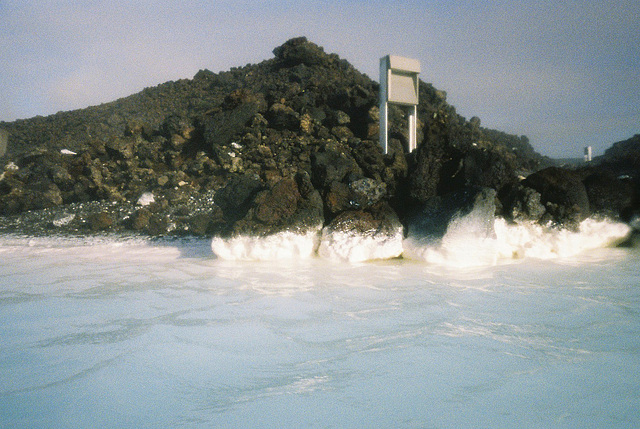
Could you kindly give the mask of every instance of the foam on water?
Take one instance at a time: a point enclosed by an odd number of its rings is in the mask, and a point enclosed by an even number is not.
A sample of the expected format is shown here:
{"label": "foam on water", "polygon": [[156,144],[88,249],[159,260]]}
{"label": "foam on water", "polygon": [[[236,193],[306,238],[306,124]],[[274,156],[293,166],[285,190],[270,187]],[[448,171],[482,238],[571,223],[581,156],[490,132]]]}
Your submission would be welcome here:
{"label": "foam on water", "polygon": [[631,229],[627,224],[590,219],[582,222],[577,231],[542,226],[534,223],[509,224],[502,219],[495,219],[488,233],[484,222],[478,227],[468,222],[453,223],[443,238],[437,242],[417,239],[413,237],[403,238],[403,232],[400,228],[392,234],[357,234],[315,229],[302,234],[289,231],[263,237],[214,238],[210,242],[199,240],[180,246],[180,252],[170,245],[158,245],[166,242],[144,238],[110,237],[33,237],[3,236],[0,240],[0,254],[29,251],[31,255],[72,251],[79,259],[101,258],[118,258],[124,247],[130,256],[138,254],[143,258],[172,259],[187,251],[194,255],[210,256],[229,261],[268,261],[316,258],[342,262],[360,262],[389,259],[400,257],[443,267],[485,267],[522,259],[550,259],[571,257],[587,251],[616,245],[628,236]]}
{"label": "foam on water", "polygon": [[286,259],[307,258],[315,254],[318,245],[319,229],[316,229],[301,233],[286,231],[271,235],[258,237],[244,236],[225,238],[214,237],[210,245],[215,256],[225,260],[273,260]]}
{"label": "foam on water", "polygon": [[224,260],[268,260],[308,258],[316,255],[324,259],[347,262],[360,262],[401,257],[449,267],[475,267],[488,266],[525,258],[545,259],[570,257],[585,251],[615,245],[628,236],[631,230],[626,224],[602,220],[587,219],[581,223],[577,231],[540,225],[533,222],[510,224],[502,219],[488,220],[470,216],[452,222],[443,238],[437,241],[412,237],[403,238],[403,232],[400,228],[393,234],[360,234],[353,232],[337,232],[324,229],[321,235],[317,230],[302,234],[286,232],[264,237],[235,237],[229,239],[213,238],[211,245],[214,255]]}
{"label": "foam on water", "polygon": [[403,257],[414,260],[423,261],[432,264],[454,267],[467,267],[488,266],[495,265],[498,261],[496,249],[497,242],[496,239],[483,237],[483,238],[470,237],[462,235],[449,235],[444,237],[440,244],[431,244],[409,237],[403,241],[404,252]]}
{"label": "foam on water", "polygon": [[475,235],[475,229],[467,227],[450,229],[439,243],[428,243],[410,237],[404,240],[404,257],[440,265],[459,267],[487,266],[524,258],[549,259],[570,257],[589,250],[615,245],[629,235],[630,229],[626,224],[590,219],[583,221],[577,231],[542,226],[533,222],[510,224],[502,219],[495,219],[493,227],[494,233],[489,236]]}
{"label": "foam on water", "polygon": [[318,253],[319,256],[327,259],[354,262],[361,262],[371,260],[396,258],[402,254],[403,250],[402,242],[403,238],[403,232],[402,228],[397,229],[394,234],[360,234],[353,232],[347,232],[329,231],[325,228],[323,231]]}
{"label": "foam on water", "polygon": [[123,259],[143,260],[151,262],[164,262],[177,259],[187,249],[194,255],[207,255],[202,249],[204,240],[181,240],[182,246],[178,247],[171,245],[171,240],[163,241],[158,241],[140,237],[106,236],[72,237],[65,236],[33,237],[2,235],[0,239],[0,255],[22,255],[26,258],[52,257],[56,255],[62,255],[66,257],[72,257],[80,263],[87,261],[113,261]]}
{"label": "foam on water", "polygon": [[495,227],[497,239],[497,250],[499,258],[519,258],[530,257],[542,259],[548,259],[574,256],[585,251],[615,245],[628,236],[631,230],[626,224],[601,220],[587,219],[580,224],[578,231],[545,227],[532,223],[510,225],[501,219],[495,221]]}

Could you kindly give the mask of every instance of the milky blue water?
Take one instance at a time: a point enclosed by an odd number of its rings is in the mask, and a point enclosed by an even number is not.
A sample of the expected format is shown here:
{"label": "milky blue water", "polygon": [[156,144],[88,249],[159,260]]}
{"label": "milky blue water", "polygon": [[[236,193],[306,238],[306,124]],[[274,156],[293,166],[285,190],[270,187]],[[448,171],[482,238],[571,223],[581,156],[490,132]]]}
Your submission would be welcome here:
{"label": "milky blue water", "polygon": [[640,252],[636,249],[599,249],[572,258],[547,261],[527,259],[491,267],[454,269],[403,260],[349,264],[316,259],[291,262],[228,262],[213,258],[208,241],[50,240],[3,237],[0,246],[0,428],[170,427],[235,428],[459,428],[463,427],[620,428],[640,427]]}

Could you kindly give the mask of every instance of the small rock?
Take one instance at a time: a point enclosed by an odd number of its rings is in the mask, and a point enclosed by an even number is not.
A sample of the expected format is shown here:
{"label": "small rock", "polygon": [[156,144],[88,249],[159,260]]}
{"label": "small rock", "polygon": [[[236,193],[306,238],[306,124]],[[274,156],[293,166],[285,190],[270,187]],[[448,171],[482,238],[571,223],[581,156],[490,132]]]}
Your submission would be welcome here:
{"label": "small rock", "polygon": [[104,211],[97,213],[91,214],[88,219],[90,229],[95,232],[107,230],[111,228],[114,224],[114,220],[110,214]]}
{"label": "small rock", "polygon": [[130,219],[130,226],[132,230],[138,231],[142,231],[148,229],[149,223],[150,217],[151,219],[152,213],[146,208],[142,208],[135,211],[132,215]]}

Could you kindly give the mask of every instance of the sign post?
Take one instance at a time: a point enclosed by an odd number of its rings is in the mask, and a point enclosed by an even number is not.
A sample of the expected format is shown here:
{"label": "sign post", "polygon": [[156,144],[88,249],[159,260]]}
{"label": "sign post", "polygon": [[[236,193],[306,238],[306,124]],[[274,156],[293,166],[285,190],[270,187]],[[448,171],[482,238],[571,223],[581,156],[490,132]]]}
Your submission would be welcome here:
{"label": "sign post", "polygon": [[418,60],[396,56],[388,55],[380,59],[380,143],[385,154],[388,153],[388,107],[389,103],[406,107],[408,112],[409,134],[409,144],[408,151],[411,152],[417,148],[417,111],[419,88],[418,76],[420,72],[420,64]]}

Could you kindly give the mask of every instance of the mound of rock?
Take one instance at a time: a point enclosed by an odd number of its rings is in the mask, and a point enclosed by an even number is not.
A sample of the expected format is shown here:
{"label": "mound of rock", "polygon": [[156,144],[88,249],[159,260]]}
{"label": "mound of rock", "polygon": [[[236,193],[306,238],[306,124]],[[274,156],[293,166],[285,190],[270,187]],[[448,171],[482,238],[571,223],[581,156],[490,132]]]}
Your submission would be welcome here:
{"label": "mound of rock", "polygon": [[365,230],[380,236],[395,237],[399,226],[406,225],[411,214],[436,198],[446,198],[475,186],[495,190],[497,212],[516,221],[521,218],[569,223],[612,206],[614,215],[637,205],[637,186],[613,198],[601,180],[598,172],[580,173],[544,169],[522,182],[521,178],[550,165],[547,160],[534,152],[526,138],[481,128],[479,118],[464,119],[446,101],[446,94],[421,81],[418,111],[418,150],[406,154],[407,120],[402,109],[390,108],[390,151],[384,155],[378,144],[378,84],[344,60],[303,38],[295,38],[274,49],[274,58],[217,74],[203,69],[192,79],[169,82],[117,101],[85,109],[0,124],[8,138],[0,182],[0,230],[24,232],[27,218],[32,231],[71,233],[112,231],[151,235],[246,236],[263,237],[289,231],[319,231],[322,227],[327,237],[353,230]]}

